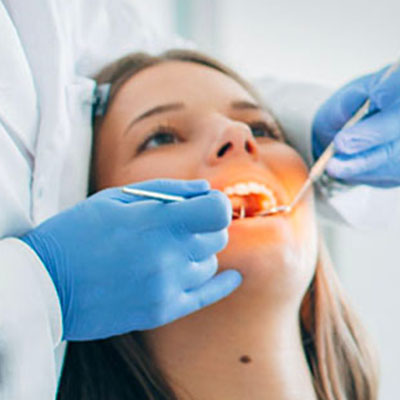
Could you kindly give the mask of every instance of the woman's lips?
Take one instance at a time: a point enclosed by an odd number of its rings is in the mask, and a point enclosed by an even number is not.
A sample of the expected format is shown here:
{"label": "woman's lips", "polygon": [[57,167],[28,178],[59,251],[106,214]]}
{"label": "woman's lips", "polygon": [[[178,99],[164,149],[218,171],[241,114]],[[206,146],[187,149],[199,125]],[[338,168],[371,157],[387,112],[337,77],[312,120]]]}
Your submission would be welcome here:
{"label": "woman's lips", "polygon": [[248,172],[244,173],[231,174],[236,178],[227,179],[224,177],[208,179],[212,188],[224,192],[228,197],[231,202],[234,219],[257,216],[257,212],[268,210],[276,206],[287,204],[288,200],[288,196],[282,187],[273,176],[269,176],[263,171],[262,173],[254,174]]}
{"label": "woman's lips", "polygon": [[231,201],[233,214],[233,218],[243,218],[256,216],[258,212],[268,210],[276,206],[277,202],[274,192],[264,184],[251,181],[252,182],[240,182],[224,188],[223,191]]}

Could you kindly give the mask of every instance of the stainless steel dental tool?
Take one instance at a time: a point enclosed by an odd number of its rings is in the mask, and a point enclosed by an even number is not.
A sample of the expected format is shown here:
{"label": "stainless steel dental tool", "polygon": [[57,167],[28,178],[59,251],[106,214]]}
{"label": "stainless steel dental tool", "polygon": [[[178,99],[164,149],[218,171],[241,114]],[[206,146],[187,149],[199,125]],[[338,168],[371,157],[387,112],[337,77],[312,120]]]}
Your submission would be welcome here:
{"label": "stainless steel dental tool", "polygon": [[[280,213],[290,213],[294,207],[301,199],[313,183],[317,181],[323,173],[328,162],[334,154],[334,143],[332,141],[311,168],[309,174],[309,176],[297,194],[289,205],[277,206],[268,210],[257,213],[256,216],[265,216]],[[359,109],[347,123],[343,127],[342,129],[348,128],[354,125],[367,115],[371,102],[368,98]],[[386,79],[400,66],[400,59],[395,63],[384,73],[378,83],[382,82]]]}
{"label": "stainless steel dental tool", "polygon": [[185,198],[181,196],[171,195],[158,192],[144,190],[140,189],[125,187],[123,187],[122,192],[135,195],[149,198],[153,199],[166,201],[168,202],[181,201],[185,200]]}
{"label": "stainless steel dental tool", "polygon": [[[122,192],[148,198],[150,199],[161,200],[167,202],[182,201],[186,199],[185,197],[173,195],[166,194],[158,192],[126,187],[122,187]],[[242,205],[239,212],[233,211],[233,216],[239,216],[239,218],[243,218],[246,216],[245,211],[245,207]]]}

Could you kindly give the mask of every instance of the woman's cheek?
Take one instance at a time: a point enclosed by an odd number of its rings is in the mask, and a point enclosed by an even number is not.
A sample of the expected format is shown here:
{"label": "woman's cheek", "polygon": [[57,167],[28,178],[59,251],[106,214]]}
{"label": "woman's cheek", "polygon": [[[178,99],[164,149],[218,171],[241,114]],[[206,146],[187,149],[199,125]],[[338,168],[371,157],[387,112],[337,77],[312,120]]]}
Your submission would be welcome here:
{"label": "woman's cheek", "polygon": [[294,198],[298,191],[302,187],[308,176],[308,167],[297,151],[286,144],[282,143],[278,143],[277,145],[270,149],[270,151],[264,155],[264,161],[273,172],[277,179],[281,184],[289,196],[289,198]]}
{"label": "woman's cheek", "polygon": [[131,161],[127,163],[124,167],[118,168],[118,180],[124,183],[166,178],[175,179],[193,179],[196,175],[194,171],[195,167],[193,161],[187,156],[189,155],[180,152],[162,151],[161,149],[153,152],[150,149],[147,154],[143,153]]}

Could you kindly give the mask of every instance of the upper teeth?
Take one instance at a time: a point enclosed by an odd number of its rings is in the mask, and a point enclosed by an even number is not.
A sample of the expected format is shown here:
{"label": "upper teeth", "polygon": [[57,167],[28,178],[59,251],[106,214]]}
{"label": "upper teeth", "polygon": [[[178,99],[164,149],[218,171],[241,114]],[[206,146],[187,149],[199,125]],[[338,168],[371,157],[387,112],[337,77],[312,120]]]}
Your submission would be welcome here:
{"label": "upper teeth", "polygon": [[236,194],[241,195],[246,195],[252,193],[262,193],[269,197],[270,198],[275,200],[275,197],[272,191],[264,185],[256,182],[250,182],[246,183],[238,183],[232,186],[226,187],[223,192],[227,195],[232,195]]}

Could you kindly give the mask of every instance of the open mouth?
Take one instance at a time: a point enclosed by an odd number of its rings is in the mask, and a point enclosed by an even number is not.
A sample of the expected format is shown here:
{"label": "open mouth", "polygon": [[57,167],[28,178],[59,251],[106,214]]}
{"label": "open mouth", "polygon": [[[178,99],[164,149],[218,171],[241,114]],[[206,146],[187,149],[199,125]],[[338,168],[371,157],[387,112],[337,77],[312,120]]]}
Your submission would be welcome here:
{"label": "open mouth", "polygon": [[266,186],[266,185],[255,182],[248,182],[244,183],[238,183],[232,186],[227,187],[223,190],[230,200],[232,205],[233,219],[240,219],[254,217],[258,216],[259,213],[269,210],[277,206],[277,201],[275,196],[271,189]]}

